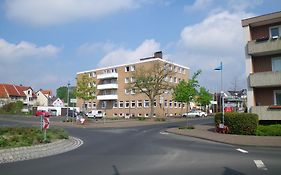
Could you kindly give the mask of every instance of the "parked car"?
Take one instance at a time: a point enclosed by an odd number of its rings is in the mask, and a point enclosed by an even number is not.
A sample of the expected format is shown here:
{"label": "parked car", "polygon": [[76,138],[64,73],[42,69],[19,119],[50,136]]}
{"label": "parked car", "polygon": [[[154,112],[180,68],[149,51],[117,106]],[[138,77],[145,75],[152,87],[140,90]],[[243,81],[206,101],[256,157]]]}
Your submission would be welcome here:
{"label": "parked car", "polygon": [[37,110],[35,114],[36,116],[40,116],[49,117],[51,116],[50,112],[42,110]]}
{"label": "parked car", "polygon": [[206,113],[200,110],[193,110],[187,113],[182,114],[183,117],[205,117],[208,115]]}
{"label": "parked car", "polygon": [[104,114],[103,111],[99,110],[93,110],[87,113],[86,114],[87,117],[90,118],[103,118]]}

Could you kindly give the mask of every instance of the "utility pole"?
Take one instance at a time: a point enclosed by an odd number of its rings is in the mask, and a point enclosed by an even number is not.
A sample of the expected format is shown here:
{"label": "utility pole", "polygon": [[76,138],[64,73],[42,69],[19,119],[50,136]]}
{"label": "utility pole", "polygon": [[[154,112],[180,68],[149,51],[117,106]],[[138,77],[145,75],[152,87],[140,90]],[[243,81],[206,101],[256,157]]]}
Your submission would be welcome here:
{"label": "utility pole", "polygon": [[68,80],[67,89],[67,111],[66,115],[67,117],[67,121],[68,121],[69,107],[69,89],[70,83]]}

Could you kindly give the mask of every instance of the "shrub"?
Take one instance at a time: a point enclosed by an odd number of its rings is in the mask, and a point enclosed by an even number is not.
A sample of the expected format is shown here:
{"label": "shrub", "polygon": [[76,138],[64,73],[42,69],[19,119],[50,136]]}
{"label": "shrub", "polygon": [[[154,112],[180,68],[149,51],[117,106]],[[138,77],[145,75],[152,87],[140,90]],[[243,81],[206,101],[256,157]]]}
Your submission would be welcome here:
{"label": "shrub", "polygon": [[145,117],[138,117],[139,122],[140,121],[144,121],[148,119]]}
{"label": "shrub", "polygon": [[167,121],[166,120],[166,118],[155,118],[154,121],[163,122]]}
{"label": "shrub", "polygon": [[23,107],[23,102],[19,101],[15,102],[13,102],[6,104],[2,107],[0,111],[2,112],[0,113],[5,113],[16,114],[20,114]]}
{"label": "shrub", "polygon": [[256,132],[256,135],[261,136],[281,136],[281,124],[276,124],[278,125],[266,125],[268,126],[263,125],[259,125]]}
{"label": "shrub", "polygon": [[[226,126],[228,126],[230,135],[231,134],[246,135],[255,135],[256,133],[257,128],[258,124],[258,118],[257,114],[247,113],[225,113],[224,118],[224,122]],[[217,113],[215,116],[215,123],[217,127],[221,122],[222,118],[222,113]]]}
{"label": "shrub", "polygon": [[179,129],[195,129],[195,127],[193,126],[180,126]]}

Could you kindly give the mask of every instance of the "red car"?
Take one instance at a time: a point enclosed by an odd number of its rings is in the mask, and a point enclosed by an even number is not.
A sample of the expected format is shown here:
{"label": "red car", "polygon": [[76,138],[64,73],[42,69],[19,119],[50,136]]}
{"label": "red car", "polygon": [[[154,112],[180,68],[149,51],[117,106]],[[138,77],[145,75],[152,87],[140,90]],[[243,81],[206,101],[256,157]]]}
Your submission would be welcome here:
{"label": "red car", "polygon": [[35,114],[36,116],[40,116],[49,117],[51,114],[47,111],[41,110],[37,110]]}

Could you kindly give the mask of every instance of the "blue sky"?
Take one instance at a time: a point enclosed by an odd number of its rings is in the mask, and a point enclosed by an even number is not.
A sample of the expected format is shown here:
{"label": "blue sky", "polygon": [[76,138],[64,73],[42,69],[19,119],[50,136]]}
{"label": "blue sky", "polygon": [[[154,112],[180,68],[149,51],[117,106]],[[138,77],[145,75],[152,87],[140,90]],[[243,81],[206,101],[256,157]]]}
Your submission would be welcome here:
{"label": "blue sky", "polygon": [[273,12],[280,11],[281,1],[270,0],[165,0],[40,0],[0,0],[0,83],[6,83],[21,84],[33,87],[33,89],[52,89],[53,91],[60,86],[66,85],[68,81],[74,86],[76,72],[107,66],[137,61],[140,58],[153,55],[154,51],[163,50],[164,58],[191,68],[191,73],[199,69],[203,71],[199,79],[201,84],[211,91],[219,90],[220,74],[213,70],[222,60],[224,68],[223,72],[224,78],[224,90],[233,90],[235,80],[239,88],[245,88],[244,38],[240,19]]}

